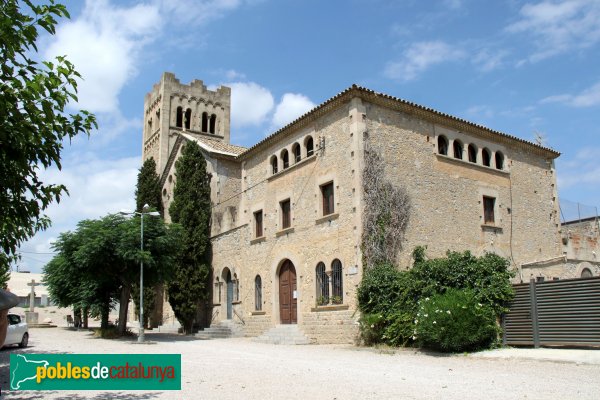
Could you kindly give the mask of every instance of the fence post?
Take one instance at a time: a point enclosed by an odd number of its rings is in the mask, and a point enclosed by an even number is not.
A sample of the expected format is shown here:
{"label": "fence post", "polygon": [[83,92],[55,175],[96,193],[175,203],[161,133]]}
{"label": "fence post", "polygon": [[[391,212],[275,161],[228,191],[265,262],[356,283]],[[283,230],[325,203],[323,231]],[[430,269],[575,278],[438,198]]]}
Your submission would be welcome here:
{"label": "fence post", "polygon": [[533,336],[534,348],[540,348],[540,341],[538,321],[537,304],[536,286],[536,282],[534,276],[530,280],[530,300],[531,312],[530,310],[531,315],[533,332]]}

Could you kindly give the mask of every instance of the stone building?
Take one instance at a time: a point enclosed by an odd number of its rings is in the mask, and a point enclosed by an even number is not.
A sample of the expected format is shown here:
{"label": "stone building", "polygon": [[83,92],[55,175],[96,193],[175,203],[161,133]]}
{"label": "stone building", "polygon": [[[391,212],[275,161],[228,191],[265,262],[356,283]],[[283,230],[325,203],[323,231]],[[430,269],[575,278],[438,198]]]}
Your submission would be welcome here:
{"label": "stone building", "polygon": [[[427,245],[429,257],[443,256],[447,250],[470,250],[478,256],[490,251],[510,259],[519,279],[523,279],[521,265],[562,256],[562,249],[554,161],[559,152],[419,105],[354,85],[326,101],[248,149],[230,144],[230,88],[221,87],[212,92],[199,80],[183,85],[171,74],[166,72],[145,99],[143,158],[154,157],[161,177],[163,201],[168,211],[176,178],[174,163],[187,141],[196,141],[202,149],[211,175],[212,202],[213,290],[210,320],[213,325],[230,321],[246,336],[258,336],[280,324],[294,324],[311,342],[352,342],[357,332],[356,289],[362,277],[361,234],[362,230],[364,150],[368,142],[369,150],[378,152],[385,162],[385,179],[405,188],[412,202],[411,215],[399,261],[401,267],[410,267],[412,249],[419,245]],[[165,303],[164,316],[172,315]]]}

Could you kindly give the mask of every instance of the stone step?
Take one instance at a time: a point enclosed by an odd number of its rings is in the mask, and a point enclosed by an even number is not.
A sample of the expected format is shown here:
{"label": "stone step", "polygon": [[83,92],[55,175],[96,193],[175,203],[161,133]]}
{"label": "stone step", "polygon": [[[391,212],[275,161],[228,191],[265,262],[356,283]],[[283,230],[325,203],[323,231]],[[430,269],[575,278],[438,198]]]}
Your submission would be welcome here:
{"label": "stone step", "polygon": [[242,326],[230,320],[225,320],[227,321],[222,321],[210,327],[196,333],[195,336],[199,338],[206,339],[216,339],[236,337],[242,337],[244,334]]}

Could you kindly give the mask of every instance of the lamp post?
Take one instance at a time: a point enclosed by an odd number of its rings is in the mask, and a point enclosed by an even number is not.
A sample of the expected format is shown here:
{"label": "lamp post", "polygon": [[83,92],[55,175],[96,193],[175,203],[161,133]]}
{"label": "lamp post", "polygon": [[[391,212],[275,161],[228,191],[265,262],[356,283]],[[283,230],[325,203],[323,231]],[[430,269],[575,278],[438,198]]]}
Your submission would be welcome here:
{"label": "lamp post", "polygon": [[[138,343],[143,343],[145,338],[144,333],[143,317],[144,313],[143,302],[143,253],[140,259],[140,301],[139,324],[139,328]],[[144,212],[149,209],[149,205],[145,204],[143,207],[141,212],[135,212],[121,211],[120,213],[123,215],[140,215],[141,219],[140,247],[142,254],[144,249],[143,239],[144,233],[143,234],[144,220],[144,215],[155,216],[160,216],[160,213],[156,211],[148,212]]]}

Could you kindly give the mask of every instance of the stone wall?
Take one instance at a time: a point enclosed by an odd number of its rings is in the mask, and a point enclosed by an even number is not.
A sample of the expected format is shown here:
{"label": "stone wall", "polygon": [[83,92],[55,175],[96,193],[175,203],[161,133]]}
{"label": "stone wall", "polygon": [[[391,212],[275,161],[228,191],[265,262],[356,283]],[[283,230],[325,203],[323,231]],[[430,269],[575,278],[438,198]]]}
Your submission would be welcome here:
{"label": "stone wall", "polygon": [[[386,166],[385,175],[394,184],[405,187],[411,199],[412,212],[404,246],[399,258],[401,266],[408,268],[411,264],[411,253],[415,246],[426,245],[428,257],[443,257],[447,250],[461,251],[470,250],[477,255],[493,252],[505,257],[513,258],[515,267],[523,263],[560,255],[555,196],[555,177],[552,163],[534,154],[526,152],[520,148],[483,139],[475,135],[456,131],[402,112],[370,104],[367,108],[368,139],[373,149],[383,156]],[[479,151],[477,164],[454,158],[452,154],[440,155],[437,148],[437,139],[440,135],[459,140],[464,144],[474,143]],[[481,160],[483,147],[503,154],[505,164],[503,169],[483,166]],[[482,196],[495,197],[495,222],[491,224],[484,223]]]}
{"label": "stone wall", "polygon": [[358,343],[359,327],[358,322],[359,312],[355,310],[350,310],[346,309],[327,311],[314,309],[309,313],[305,313],[303,317],[304,321],[302,328],[303,333],[313,342],[322,344],[331,343],[347,343],[351,344]]}

